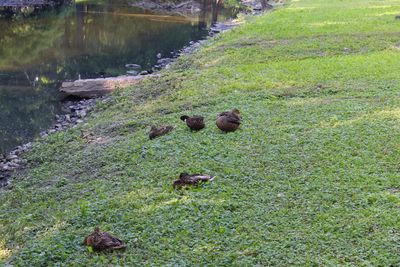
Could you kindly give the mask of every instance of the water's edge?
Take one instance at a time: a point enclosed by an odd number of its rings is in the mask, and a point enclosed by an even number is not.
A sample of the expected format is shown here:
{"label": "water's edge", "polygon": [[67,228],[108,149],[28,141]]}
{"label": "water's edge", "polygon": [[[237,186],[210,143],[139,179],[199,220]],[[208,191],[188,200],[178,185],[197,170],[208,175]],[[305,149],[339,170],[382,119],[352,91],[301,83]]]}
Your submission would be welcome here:
{"label": "water's edge", "polygon": [[[113,95],[107,95],[95,98],[76,100],[67,100],[62,103],[62,110],[64,113],[56,116],[56,122],[48,129],[40,133],[40,138],[45,138],[54,133],[67,130],[71,128],[75,127],[84,122],[84,118],[92,111],[98,101],[109,102]],[[156,65],[154,65],[151,72],[144,73],[140,74],[145,76],[152,73],[156,73],[163,69],[168,68],[181,56],[191,54],[197,51],[208,39],[212,38],[221,33],[231,29],[241,24],[234,20],[232,19],[223,22],[217,23],[210,29],[206,38],[190,43],[189,45],[184,47],[176,53],[172,53],[172,57],[159,58]],[[22,157],[23,153],[33,149],[35,139],[30,142],[18,146],[5,155],[0,153],[0,188],[12,189],[11,180],[12,174],[25,168],[27,163]],[[245,2],[250,11],[245,11],[241,12],[241,15],[251,15],[253,16],[262,14],[263,12],[259,7],[258,1],[251,0]]]}

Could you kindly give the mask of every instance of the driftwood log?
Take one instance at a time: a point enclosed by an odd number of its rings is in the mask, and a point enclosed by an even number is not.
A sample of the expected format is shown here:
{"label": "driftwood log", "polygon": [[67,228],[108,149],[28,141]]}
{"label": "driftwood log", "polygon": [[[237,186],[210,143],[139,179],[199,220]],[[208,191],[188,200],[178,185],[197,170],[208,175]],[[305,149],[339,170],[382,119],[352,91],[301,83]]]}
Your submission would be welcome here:
{"label": "driftwood log", "polygon": [[124,88],[128,86],[132,85],[148,77],[154,77],[158,75],[145,75],[143,76],[122,76],[107,78],[86,79],[78,80],[71,82],[63,82],[60,89],[60,92],[68,95],[73,96],[84,98],[89,98],[98,97],[109,93],[113,90],[120,88]]}

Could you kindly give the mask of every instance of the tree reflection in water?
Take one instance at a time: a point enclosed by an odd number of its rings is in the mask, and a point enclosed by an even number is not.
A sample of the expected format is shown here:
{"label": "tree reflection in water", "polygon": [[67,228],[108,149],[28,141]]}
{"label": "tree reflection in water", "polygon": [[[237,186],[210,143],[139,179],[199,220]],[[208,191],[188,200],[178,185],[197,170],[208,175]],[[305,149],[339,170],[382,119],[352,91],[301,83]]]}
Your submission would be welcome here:
{"label": "tree reflection in water", "polygon": [[22,143],[30,140],[53,122],[55,115],[60,112],[60,97],[58,87],[61,81],[72,79],[106,76],[114,76],[126,73],[125,64],[130,63],[140,64],[145,69],[150,69],[156,62],[158,52],[167,58],[172,51],[176,51],[191,41],[203,38],[207,33],[207,27],[216,21],[218,13],[214,11],[216,4],[207,0],[201,0],[203,9],[199,14],[192,17],[177,16],[153,13],[118,3],[86,4],[77,4],[55,10],[48,11],[32,17],[21,19],[0,19],[0,106],[2,111],[0,115],[0,152],[4,152]]}

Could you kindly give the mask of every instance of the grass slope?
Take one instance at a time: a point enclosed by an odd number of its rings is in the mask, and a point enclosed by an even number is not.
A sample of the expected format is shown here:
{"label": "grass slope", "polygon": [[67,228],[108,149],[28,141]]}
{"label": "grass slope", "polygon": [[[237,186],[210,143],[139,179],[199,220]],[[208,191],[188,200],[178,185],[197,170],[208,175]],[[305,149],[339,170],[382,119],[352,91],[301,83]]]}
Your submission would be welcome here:
{"label": "grass slope", "polygon": [[[400,12],[400,0],[296,0],[273,12],[257,18],[247,18],[247,23],[208,42],[200,52],[180,59],[173,69],[164,71],[161,79],[145,82],[139,87],[116,92],[112,100],[100,104],[84,125],[39,141],[26,157],[32,166],[28,171],[15,177],[13,190],[1,193],[0,258],[17,266],[36,266],[61,265],[76,266],[155,265],[198,266],[293,265],[400,266],[400,258],[400,22],[393,17]],[[81,244],[84,237],[97,225],[123,239],[128,245],[127,251],[110,253],[91,253]],[[174,191],[170,184],[182,171],[215,174],[215,181],[196,189]],[[241,129],[235,133],[223,134],[214,126],[215,114],[235,107],[242,111],[244,119]],[[207,128],[192,134],[179,119],[182,114],[202,114],[207,118]],[[169,135],[150,141],[146,135],[151,124],[172,124],[178,127]],[[85,137],[89,133],[102,140],[94,142]]]}

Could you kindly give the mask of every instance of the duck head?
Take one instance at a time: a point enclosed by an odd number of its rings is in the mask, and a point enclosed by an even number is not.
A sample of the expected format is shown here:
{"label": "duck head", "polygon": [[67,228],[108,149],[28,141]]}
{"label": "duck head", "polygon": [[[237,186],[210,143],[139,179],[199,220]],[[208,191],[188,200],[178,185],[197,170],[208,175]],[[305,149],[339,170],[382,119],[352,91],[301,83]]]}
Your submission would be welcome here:
{"label": "duck head", "polygon": [[186,121],[189,117],[190,116],[184,115],[179,118],[183,121]]}
{"label": "duck head", "polygon": [[185,172],[183,174],[182,172],[179,176],[179,179],[183,179],[188,176],[189,176],[189,174]]}
{"label": "duck head", "polygon": [[233,113],[237,115],[240,115],[240,111],[236,108],[232,110],[232,114]]}

